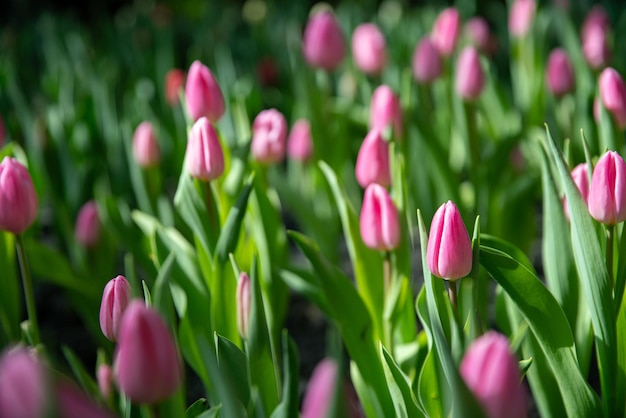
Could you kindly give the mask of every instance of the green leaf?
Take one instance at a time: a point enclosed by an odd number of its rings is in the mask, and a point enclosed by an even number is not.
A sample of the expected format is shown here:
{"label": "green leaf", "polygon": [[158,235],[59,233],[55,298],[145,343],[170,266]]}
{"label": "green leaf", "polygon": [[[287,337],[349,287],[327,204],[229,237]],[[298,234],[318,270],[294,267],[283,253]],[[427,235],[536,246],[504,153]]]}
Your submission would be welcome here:
{"label": "green leaf", "polygon": [[500,249],[487,246],[489,244],[497,244],[495,240],[482,239],[480,258],[481,264],[511,298],[528,323],[552,369],[563,398],[569,416],[600,416],[598,398],[589,386],[580,372],[576,358],[572,333],[566,318],[558,303],[532,271]]}
{"label": "green leaf", "polygon": [[248,405],[250,398],[248,373],[245,354],[235,343],[222,336],[215,334],[215,340],[217,352],[217,356],[218,364],[223,375],[227,377],[227,381],[229,388],[237,397],[243,405]]}
{"label": "green leaf", "polygon": [[184,418],[197,418],[202,414],[207,411],[208,403],[207,399],[203,398],[200,398],[191,405],[186,409]]}
{"label": "green leaf", "polygon": [[394,405],[396,413],[395,417],[425,417],[425,413],[418,408],[417,402],[408,382],[408,378],[404,375],[387,350],[381,344],[380,347],[382,359],[384,360],[383,365],[388,386]]}
{"label": "green leaf", "polygon": [[313,302],[321,311],[327,314],[330,312],[327,301],[320,284],[314,273],[303,269],[291,269],[279,269],[278,274],[285,283],[294,291],[305,296],[309,300]]}
{"label": "green leaf", "polygon": [[384,416],[393,416],[393,404],[387,387],[381,361],[373,342],[371,317],[364,303],[351,282],[345,275],[323,257],[315,245],[306,237],[294,231],[289,231],[288,234],[295,242],[312,264],[317,274],[329,306],[331,317],[338,326],[349,354],[351,358],[355,363],[363,382],[363,389],[372,396],[377,397],[371,401],[379,405],[383,412]]}
{"label": "green leaf", "polygon": [[594,332],[600,372],[601,389],[603,396],[604,413],[609,416],[613,415],[617,403],[616,384],[617,349],[616,322],[612,298],[612,291],[609,276],[600,243],[586,205],[571,177],[570,172],[549,131],[546,126],[547,137],[545,142],[553,165],[560,177],[561,182],[564,188],[570,211],[571,231],[571,239],[576,266],[578,271],[581,289],[586,298],[588,308],[590,312]]}
{"label": "green leaf", "polygon": [[62,351],[77,381],[84,390],[92,396],[95,396],[99,393],[98,386],[91,374],[86,371],[81,361],[75,353],[68,346],[62,345]]}
{"label": "green leaf", "polygon": [[215,256],[222,265],[228,260],[228,255],[234,251],[239,239],[241,226],[245,215],[249,197],[254,184],[254,173],[252,173],[249,178],[245,186],[241,192],[235,204],[230,210],[219,236],[215,249]]}
{"label": "green leaf", "polygon": [[[3,269],[2,280],[0,280],[0,327],[4,332],[0,337],[0,346],[8,345],[9,342],[18,340],[20,331],[19,324],[21,320],[22,299],[19,278],[17,271],[15,236],[11,233],[0,231],[0,265]],[[7,341],[3,341],[2,337],[6,337]]]}
{"label": "green leaf", "polygon": [[270,418],[284,418],[297,417],[299,412],[299,361],[297,348],[293,340],[289,337],[288,333],[285,329],[282,336],[283,350],[283,372],[284,370],[283,383],[282,400],[272,414]]}
{"label": "green leaf", "polygon": [[373,337],[374,341],[382,338],[383,332],[382,320],[384,308],[384,286],[382,278],[383,267],[382,258],[377,252],[366,247],[361,238],[359,223],[356,212],[349,202],[332,168],[321,160],[319,165],[333,193],[340,216],[347,246],[353,268],[358,290],[369,311],[373,324]]}

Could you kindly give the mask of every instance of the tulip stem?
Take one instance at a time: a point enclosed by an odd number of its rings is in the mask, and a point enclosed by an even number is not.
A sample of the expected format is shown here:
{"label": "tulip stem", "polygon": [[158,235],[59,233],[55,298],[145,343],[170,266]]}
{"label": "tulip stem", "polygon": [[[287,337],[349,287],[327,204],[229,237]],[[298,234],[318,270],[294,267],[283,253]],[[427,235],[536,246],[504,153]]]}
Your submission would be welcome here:
{"label": "tulip stem", "polygon": [[18,257],[22,279],[28,316],[29,318],[29,326],[28,331],[32,346],[35,347],[40,343],[39,331],[36,312],[36,308],[33,288],[32,281],[27,261],[22,237],[20,234],[16,234],[16,244]]}
{"label": "tulip stem", "polygon": [[614,274],[613,267],[614,249],[614,245],[615,225],[608,225],[606,228],[606,261],[607,269],[609,277],[609,281],[611,290],[613,289],[614,285]]}
{"label": "tulip stem", "polygon": [[453,307],[454,312],[457,317],[458,315],[458,307],[457,286],[457,281],[447,280],[446,280],[448,284],[448,292],[450,301]]}

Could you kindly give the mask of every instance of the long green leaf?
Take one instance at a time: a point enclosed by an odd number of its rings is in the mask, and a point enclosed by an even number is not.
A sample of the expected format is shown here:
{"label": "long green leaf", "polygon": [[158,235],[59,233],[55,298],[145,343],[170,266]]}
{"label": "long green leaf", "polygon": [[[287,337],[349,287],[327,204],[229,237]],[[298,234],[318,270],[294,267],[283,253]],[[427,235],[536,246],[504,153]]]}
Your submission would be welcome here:
{"label": "long green leaf", "polygon": [[409,384],[408,380],[384,346],[381,343],[380,347],[383,364],[387,382],[394,404],[396,412],[396,418],[401,416],[413,418],[425,417],[425,413],[419,409],[417,402]]}
{"label": "long green leaf", "polygon": [[298,416],[299,396],[299,361],[297,348],[294,342],[289,336],[286,330],[283,333],[283,370],[284,374],[283,381],[283,390],[281,402],[273,412],[270,418],[288,418]]}
{"label": "long green leaf", "polygon": [[601,247],[593,222],[578,190],[572,179],[566,164],[551,135],[546,127],[546,141],[552,163],[559,175],[564,188],[570,211],[571,229],[571,238],[575,261],[578,271],[581,288],[585,296],[591,316],[595,338],[599,367],[604,410],[605,415],[612,416],[615,411],[617,396],[615,392],[616,386],[617,346],[616,325],[616,319],[613,307],[612,292],[608,273]]}

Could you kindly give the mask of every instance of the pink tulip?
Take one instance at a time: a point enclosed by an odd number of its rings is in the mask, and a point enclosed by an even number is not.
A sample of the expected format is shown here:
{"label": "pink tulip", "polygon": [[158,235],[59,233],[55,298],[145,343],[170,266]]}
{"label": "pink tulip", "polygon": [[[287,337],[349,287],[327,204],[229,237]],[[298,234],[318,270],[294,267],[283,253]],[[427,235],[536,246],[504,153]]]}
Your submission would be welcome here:
{"label": "pink tulip", "polygon": [[75,227],[75,240],[81,245],[88,248],[96,246],[99,243],[101,228],[96,201],[91,200],[82,206],[78,214]]}
{"label": "pink tulip", "polygon": [[417,45],[414,52],[412,62],[412,66],[414,78],[420,83],[425,84],[429,84],[437,79],[441,75],[443,70],[440,53],[433,42],[429,37],[424,37]]}
{"label": "pink tulip", "polygon": [[456,66],[455,86],[457,94],[467,101],[472,101],[477,99],[483,91],[485,83],[485,76],[481,64],[479,55],[477,51],[474,47],[469,46],[464,48],[459,57]]}
{"label": "pink tulip", "polygon": [[393,129],[394,138],[398,139],[402,137],[403,129],[403,116],[399,98],[393,90],[388,85],[381,85],[374,90],[370,105],[370,119],[369,121],[370,129],[377,129],[384,130],[390,125]]}
{"label": "pink tulip", "polygon": [[314,370],[310,380],[304,397],[301,414],[301,418],[324,418],[328,416],[338,381],[338,366],[335,360],[330,358],[326,358],[319,363]]}
{"label": "pink tulip", "polygon": [[240,335],[243,339],[247,339],[249,328],[250,309],[251,299],[250,278],[246,273],[242,272],[239,277],[236,292],[237,322],[238,330]]}
{"label": "pink tulip", "polygon": [[186,104],[190,117],[195,121],[204,116],[214,123],[220,119],[225,110],[225,106],[224,101],[220,87],[210,70],[199,61],[194,61],[191,66],[188,73],[185,89]]}
{"label": "pink tulip", "polygon": [[608,151],[600,158],[593,171],[591,183],[589,188],[588,203],[589,211],[593,218],[602,223],[609,225],[613,225],[626,220],[626,164],[620,155],[614,151]]}
{"label": "pink tulip", "polygon": [[132,148],[134,158],[138,165],[145,168],[159,164],[161,158],[159,142],[156,137],[152,124],[148,121],[144,121],[137,126],[133,136]]}
{"label": "pink tulip", "polygon": [[472,268],[472,247],[468,233],[457,207],[451,200],[439,207],[433,218],[431,225],[427,250],[427,259],[429,270],[436,276],[450,280],[456,280],[467,276]]}
{"label": "pink tulip", "polygon": [[548,59],[546,74],[546,81],[549,89],[557,98],[573,91],[575,86],[575,74],[573,66],[566,51],[560,48],[556,48],[551,53]]}
{"label": "pink tulip", "polygon": [[119,336],[119,329],[123,315],[129,304],[132,296],[130,285],[124,276],[119,275],[110,280],[104,288],[99,316],[101,329],[104,335],[111,341],[116,341]]}
{"label": "pink tulip", "polygon": [[178,389],[182,380],[182,369],[174,340],[166,324],[158,313],[154,310],[145,306],[141,300],[135,300],[130,303],[123,316],[119,331],[119,339],[114,366],[114,373],[119,389],[134,402],[151,404],[168,398]]}
{"label": "pink tulip", "polygon": [[384,251],[391,251],[398,247],[401,236],[400,232],[398,211],[393,201],[384,187],[373,183],[366,187],[360,215],[360,228],[361,236],[365,245],[373,249]]}
{"label": "pink tulip", "polygon": [[179,92],[184,88],[185,80],[185,72],[180,69],[172,69],[166,74],[165,81],[165,96],[167,103],[171,106],[176,106],[179,102]]}
{"label": "pink tulip", "polygon": [[626,128],[626,86],[620,74],[612,68],[609,67],[602,71],[598,81],[601,98],[605,108],[612,114],[616,122],[621,129]]}
{"label": "pink tulip", "polygon": [[[583,200],[587,205],[589,193],[589,184],[588,165],[585,163],[579,163],[571,172],[571,176],[579,191]],[[567,219],[570,219],[569,209],[566,198],[563,198],[564,213]]]}
{"label": "pink tulip", "polygon": [[606,11],[602,5],[596,4],[590,11],[587,15],[582,25],[581,32],[581,39],[584,41],[589,35],[590,30],[597,28],[601,29],[605,33],[610,30],[610,19]]}
{"label": "pink tulip", "polygon": [[596,123],[600,123],[601,119],[601,101],[598,96],[595,96],[594,99],[593,104],[593,108],[592,110],[594,119]]}
{"label": "pink tulip", "polygon": [[369,185],[375,183],[385,187],[389,187],[391,183],[391,178],[389,150],[389,144],[383,139],[381,131],[377,129],[372,129],[365,138],[362,144],[357,157],[355,172],[356,178],[361,187],[365,188]]}
{"label": "pink tulip", "polygon": [[386,42],[384,37],[379,28],[374,23],[365,23],[358,26],[354,31],[352,37],[352,52],[354,61],[357,67],[366,74],[379,74],[383,69],[386,63],[387,58],[386,47]]}
{"label": "pink tulip", "polygon": [[483,17],[474,17],[465,23],[465,32],[471,43],[480,51],[484,53],[488,53],[491,52],[492,46],[491,35],[488,23]]}
{"label": "pink tulip", "polygon": [[598,26],[591,26],[587,29],[585,37],[582,40],[582,48],[585,59],[591,68],[597,70],[601,69],[607,66],[611,57],[611,51],[608,42],[606,30]]}
{"label": "pink tulip", "polygon": [[217,132],[210,121],[205,117],[200,117],[194,124],[189,134],[185,157],[187,170],[192,177],[205,181],[210,181],[220,177],[223,173],[224,169],[224,157],[221,143]]}
{"label": "pink tulip", "polygon": [[435,22],[431,34],[431,39],[441,55],[448,58],[454,51],[460,34],[461,20],[460,15],[457,9],[451,7],[445,9],[440,13]]}
{"label": "pink tulip", "polygon": [[523,38],[529,31],[533,22],[536,10],[536,5],[535,0],[513,0],[509,14],[509,20],[508,22],[510,35],[515,38]]}
{"label": "pink tulip", "polygon": [[277,163],[283,160],[285,156],[286,150],[287,131],[288,129],[286,120],[282,113],[275,109],[270,109],[261,111],[254,120],[252,129],[253,135],[251,146],[251,152],[254,159],[263,164],[270,164]]}
{"label": "pink tulip", "polygon": [[55,386],[55,399],[58,411],[57,416],[67,418],[114,418],[113,414],[99,405],[73,383],[66,379],[60,379]]}
{"label": "pink tulip", "polygon": [[313,141],[311,135],[311,130],[309,121],[305,119],[299,119],[294,124],[290,132],[287,144],[287,154],[293,160],[305,162],[311,159],[313,152]]}
{"label": "pink tulip", "polygon": [[28,170],[14,158],[4,157],[0,166],[0,230],[4,230],[16,234],[20,234],[30,227],[37,217],[38,207],[38,200],[34,186]]}
{"label": "pink tulip", "polygon": [[303,43],[302,47],[305,60],[313,67],[328,70],[332,70],[339,66],[345,55],[345,42],[343,34],[340,27],[333,14],[329,11],[325,10],[317,13],[310,17],[305,29],[303,37]]}
{"label": "pink tulip", "polygon": [[467,350],[461,362],[460,372],[467,386],[474,394],[484,409],[488,418],[527,418],[527,397],[525,389],[520,383],[521,378],[517,360],[510,350],[508,339],[504,336],[494,331],[489,331],[474,341]]}
{"label": "pink tulip", "polygon": [[11,349],[4,351],[0,357],[0,417],[13,418],[37,418],[45,416],[48,402],[46,370],[37,358],[25,347],[18,346]]}
{"label": "pink tulip", "polygon": [[99,390],[101,395],[103,399],[108,400],[112,394],[113,376],[113,372],[111,368],[108,364],[102,364],[98,365],[96,372],[96,376]]}

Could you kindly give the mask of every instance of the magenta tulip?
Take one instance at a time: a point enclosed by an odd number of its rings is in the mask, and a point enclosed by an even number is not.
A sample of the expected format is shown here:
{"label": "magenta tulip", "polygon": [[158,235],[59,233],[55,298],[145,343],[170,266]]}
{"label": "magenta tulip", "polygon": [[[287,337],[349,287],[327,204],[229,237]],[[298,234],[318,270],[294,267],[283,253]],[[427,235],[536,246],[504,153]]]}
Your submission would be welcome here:
{"label": "magenta tulip", "polygon": [[460,372],[467,386],[474,394],[484,409],[488,418],[527,418],[527,397],[525,389],[520,383],[521,378],[517,360],[510,350],[508,339],[504,336],[494,331],[490,331],[479,337],[469,346],[461,362]]}
{"label": "magenta tulip", "polygon": [[467,276],[472,268],[472,248],[469,236],[459,211],[454,202],[448,201],[439,208],[432,219],[427,249],[427,260],[429,269],[435,276],[450,280],[456,280]]}
{"label": "magenta tulip", "polygon": [[184,89],[186,75],[184,71],[180,69],[172,69],[166,74],[165,81],[165,96],[167,103],[171,106],[176,106],[179,102],[179,95],[180,91]]}
{"label": "magenta tulip", "polygon": [[469,46],[464,48],[459,57],[456,66],[455,83],[456,93],[466,101],[473,101],[477,99],[483,91],[485,83],[485,77],[477,50],[473,47]]}
{"label": "magenta tulip", "polygon": [[187,108],[191,118],[195,121],[204,116],[214,123],[220,119],[225,110],[225,104],[219,84],[209,69],[199,61],[194,61],[189,70],[185,87],[185,95]]}
{"label": "magenta tulip", "polygon": [[593,171],[591,183],[589,188],[588,203],[589,211],[593,218],[602,223],[609,225],[614,225],[626,220],[626,163],[620,155],[614,151],[608,151],[598,161]]}
{"label": "magenta tulip", "polygon": [[483,17],[474,17],[467,21],[464,27],[464,31],[469,40],[477,49],[483,53],[488,53],[492,52],[492,39],[488,23]]}
{"label": "magenta tulip", "polygon": [[514,0],[509,11],[509,18],[508,22],[510,35],[515,38],[523,38],[529,31],[533,22],[536,10],[536,5],[535,0]]}
{"label": "magenta tulip", "polygon": [[313,155],[313,141],[311,135],[311,130],[309,121],[305,119],[299,119],[294,124],[290,132],[287,144],[287,155],[293,160],[304,162],[310,160]]}
{"label": "magenta tulip", "polygon": [[284,159],[286,152],[287,133],[288,129],[286,120],[282,113],[275,109],[269,109],[261,111],[254,120],[252,128],[253,134],[251,146],[251,153],[254,159],[263,164],[271,164],[280,162]]}
{"label": "magenta tulip", "polygon": [[312,15],[309,19],[304,32],[302,48],[305,60],[313,67],[328,70],[332,70],[339,66],[345,55],[345,40],[341,29],[334,15],[329,11],[325,10]]}
{"label": "magenta tulip", "polygon": [[365,138],[362,144],[357,157],[355,172],[356,178],[360,186],[364,188],[371,184],[375,183],[387,188],[391,183],[391,178],[389,148],[388,143],[383,139],[381,131],[377,129],[372,129]]}
{"label": "magenta tulip", "polygon": [[103,399],[108,400],[112,394],[113,378],[113,372],[111,368],[108,364],[102,364],[98,365],[96,372],[96,376],[99,390],[100,394]]}
{"label": "magenta tulip", "polygon": [[159,143],[156,137],[152,123],[145,121],[138,125],[133,136],[132,148],[134,158],[138,165],[145,168],[156,165],[160,162],[161,156]]}
{"label": "magenta tulip", "polygon": [[100,221],[96,202],[92,200],[82,206],[78,214],[75,227],[75,238],[78,243],[84,247],[89,248],[96,246],[99,242],[101,229]]}
{"label": "magenta tulip", "polygon": [[117,341],[119,334],[119,329],[123,315],[132,297],[130,285],[124,276],[119,275],[110,280],[104,288],[99,316],[101,329],[104,335],[111,341]]}
{"label": "magenta tulip", "polygon": [[217,132],[210,121],[204,117],[200,117],[194,124],[189,134],[185,157],[187,170],[192,177],[205,181],[210,181],[222,176],[224,169],[224,157],[221,143]]}
{"label": "magenta tulip", "polygon": [[428,37],[423,37],[415,48],[412,60],[412,69],[415,80],[422,84],[429,84],[439,78],[443,71],[442,60],[439,52],[432,40]]}
{"label": "magenta tulip", "polygon": [[620,74],[612,68],[606,68],[601,74],[598,81],[600,94],[604,107],[611,113],[620,129],[626,128],[626,86]]}
{"label": "magenta tulip", "polygon": [[[587,163],[580,163],[571,171],[571,175],[572,179],[576,185],[582,198],[586,205],[587,205],[589,193],[589,176],[588,167]],[[566,199],[564,197],[563,201],[564,211],[565,215],[568,220],[570,219],[569,212],[569,206]]]}
{"label": "magenta tulip", "polygon": [[325,358],[318,364],[313,372],[304,396],[301,413],[301,418],[324,418],[328,416],[338,382],[338,366],[335,360],[331,358]]}
{"label": "magenta tulip", "polygon": [[397,209],[393,201],[384,187],[373,183],[366,188],[360,215],[360,228],[361,236],[365,245],[373,249],[384,251],[391,251],[398,247],[401,236],[399,224],[399,218]]}
{"label": "magenta tulip", "polygon": [[402,111],[399,98],[393,90],[388,85],[381,85],[374,90],[370,105],[370,119],[369,121],[370,129],[378,129],[383,130],[390,126],[393,128],[394,137],[398,139],[402,137],[403,129],[403,120]]}
{"label": "magenta tulip", "polygon": [[555,97],[560,97],[573,91],[575,86],[575,74],[573,66],[566,51],[560,48],[555,48],[550,54],[547,65],[546,74],[546,80],[548,88]]}
{"label": "magenta tulip", "polygon": [[582,40],[582,45],[583,55],[586,61],[592,69],[599,70],[607,66],[611,58],[612,53],[607,38],[608,34],[606,30],[598,26],[590,26],[586,31],[585,37]]}
{"label": "magenta tulip", "polygon": [[356,67],[367,74],[379,74],[383,69],[386,63],[387,58],[386,47],[386,42],[384,37],[379,28],[374,23],[365,23],[358,26],[354,31],[352,37],[352,54]]}
{"label": "magenta tulip", "polygon": [[457,9],[451,7],[445,9],[440,13],[435,22],[431,34],[431,39],[441,55],[448,58],[454,51],[460,34],[461,22],[460,14]]}
{"label": "magenta tulip", "polygon": [[0,230],[4,230],[16,234],[20,234],[30,227],[37,217],[38,207],[38,201],[35,189],[30,175],[27,169],[14,158],[4,157],[0,166]]}
{"label": "magenta tulip", "polygon": [[35,418],[44,417],[48,406],[47,385],[47,374],[45,368],[29,349],[21,346],[17,346],[11,349],[5,350],[0,357],[0,417],[15,418]]}
{"label": "magenta tulip", "polygon": [[69,380],[62,378],[55,384],[55,400],[58,411],[57,416],[67,418],[115,418],[114,414],[99,405],[84,392]]}
{"label": "magenta tulip", "polygon": [[247,339],[249,329],[250,309],[251,299],[250,278],[246,273],[242,272],[239,276],[236,292],[237,323],[239,334],[243,339]]}

